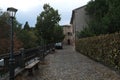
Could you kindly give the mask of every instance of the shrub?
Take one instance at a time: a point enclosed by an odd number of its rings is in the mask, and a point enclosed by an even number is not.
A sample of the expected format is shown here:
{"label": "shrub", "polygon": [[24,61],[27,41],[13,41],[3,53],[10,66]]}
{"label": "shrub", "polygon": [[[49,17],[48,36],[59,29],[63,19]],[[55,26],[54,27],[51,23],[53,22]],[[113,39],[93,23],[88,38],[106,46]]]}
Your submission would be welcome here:
{"label": "shrub", "polygon": [[97,61],[99,61],[111,67],[115,67],[113,68],[118,69],[120,68],[120,61],[119,63],[120,59],[120,33],[117,33],[113,34],[109,34],[105,35],[97,36],[86,38],[79,39],[76,44],[76,50],[81,53],[88,56],[93,59]]}

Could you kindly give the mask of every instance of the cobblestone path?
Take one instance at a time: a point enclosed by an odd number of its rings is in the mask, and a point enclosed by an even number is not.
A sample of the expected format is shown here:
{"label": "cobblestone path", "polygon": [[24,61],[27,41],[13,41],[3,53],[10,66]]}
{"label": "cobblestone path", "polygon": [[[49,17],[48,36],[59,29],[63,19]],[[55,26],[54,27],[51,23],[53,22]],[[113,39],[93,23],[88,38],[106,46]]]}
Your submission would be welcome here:
{"label": "cobblestone path", "polygon": [[79,53],[75,52],[71,46],[65,46],[63,50],[55,50],[57,51],[53,54],[50,54],[46,57],[45,62],[46,60],[46,64],[45,65],[41,65],[39,66],[39,70],[35,72],[33,76],[27,76],[27,73],[25,73],[20,76],[19,75],[19,80],[120,80],[120,75],[116,74],[115,71],[113,71],[106,67],[94,61]]}

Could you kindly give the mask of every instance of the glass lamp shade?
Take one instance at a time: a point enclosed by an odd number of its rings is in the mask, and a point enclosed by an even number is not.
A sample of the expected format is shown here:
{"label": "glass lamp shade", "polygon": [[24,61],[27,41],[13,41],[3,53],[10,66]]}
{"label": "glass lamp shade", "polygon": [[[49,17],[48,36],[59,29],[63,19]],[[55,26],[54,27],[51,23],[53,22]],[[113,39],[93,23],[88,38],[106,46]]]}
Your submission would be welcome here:
{"label": "glass lamp shade", "polygon": [[7,12],[8,12],[11,18],[14,18],[16,14],[17,11],[18,10],[12,7],[8,7],[10,8],[7,8]]}

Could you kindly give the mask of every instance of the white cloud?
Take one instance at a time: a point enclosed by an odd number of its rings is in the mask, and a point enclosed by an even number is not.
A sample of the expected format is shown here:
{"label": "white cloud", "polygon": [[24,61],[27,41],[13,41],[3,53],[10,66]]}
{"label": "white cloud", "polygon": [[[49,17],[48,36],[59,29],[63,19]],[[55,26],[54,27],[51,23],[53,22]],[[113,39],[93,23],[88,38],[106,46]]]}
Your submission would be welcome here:
{"label": "white cloud", "polygon": [[60,24],[69,24],[71,16],[72,10],[79,7],[84,5],[89,1],[91,0],[0,0],[0,8],[4,10],[4,11],[9,7],[14,7],[18,9],[17,15],[18,21],[19,19],[21,23],[25,23],[25,21],[31,22],[30,23],[30,25],[35,26],[32,24],[35,24],[36,18],[39,13],[40,15],[40,13],[42,10],[43,5],[46,3],[51,4],[49,5],[53,7],[53,8],[58,10],[61,15],[61,20]]}
{"label": "white cloud", "polygon": [[0,2],[0,6],[3,10],[4,9],[8,7],[14,7],[22,11],[26,11],[31,9],[39,5],[41,5],[40,0],[0,0],[1,4]]}
{"label": "white cloud", "polygon": [[82,6],[82,5],[86,4],[86,2],[90,1],[88,0],[0,0],[0,7],[3,9],[9,7],[15,7],[16,8],[24,11],[29,10],[35,7],[39,6],[43,6],[43,4],[48,3],[54,7],[64,9],[69,8],[70,9],[74,7]]}

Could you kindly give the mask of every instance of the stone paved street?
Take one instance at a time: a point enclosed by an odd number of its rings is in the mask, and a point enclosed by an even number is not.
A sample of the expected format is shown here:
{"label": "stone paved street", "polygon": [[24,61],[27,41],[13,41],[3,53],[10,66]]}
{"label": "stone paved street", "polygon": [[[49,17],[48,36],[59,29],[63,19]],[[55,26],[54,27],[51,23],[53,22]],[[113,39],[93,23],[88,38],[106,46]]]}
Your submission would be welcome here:
{"label": "stone paved street", "polygon": [[120,80],[120,75],[116,74],[115,71],[113,71],[106,67],[101,64],[98,63],[92,60],[81,54],[74,51],[72,47],[73,46],[66,46],[62,49],[64,50],[55,50],[57,51],[53,54],[49,54],[46,58],[45,60],[46,64],[45,65],[41,65],[40,63],[39,70],[33,73],[35,74],[33,76],[29,76],[28,77],[27,72],[26,72],[22,74],[18,77],[17,76],[18,80]]}

